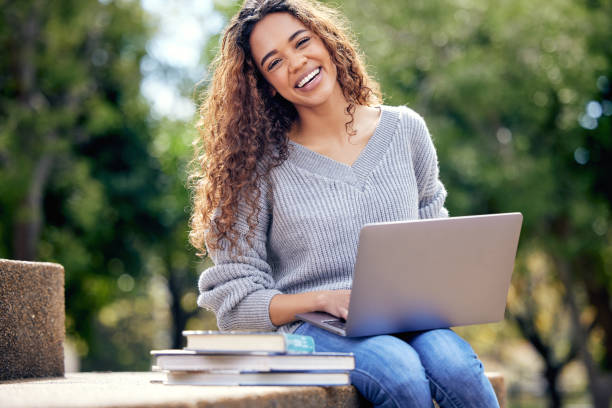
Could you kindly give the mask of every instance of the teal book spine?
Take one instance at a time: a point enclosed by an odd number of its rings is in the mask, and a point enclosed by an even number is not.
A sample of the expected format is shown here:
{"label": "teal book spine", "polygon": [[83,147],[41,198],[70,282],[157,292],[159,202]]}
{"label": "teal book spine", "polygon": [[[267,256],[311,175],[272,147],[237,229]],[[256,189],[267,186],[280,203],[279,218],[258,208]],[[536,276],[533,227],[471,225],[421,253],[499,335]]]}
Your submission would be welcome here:
{"label": "teal book spine", "polygon": [[315,353],[315,348],[314,339],[310,336],[301,335],[293,334],[284,334],[285,338],[286,346],[286,353],[296,354]]}

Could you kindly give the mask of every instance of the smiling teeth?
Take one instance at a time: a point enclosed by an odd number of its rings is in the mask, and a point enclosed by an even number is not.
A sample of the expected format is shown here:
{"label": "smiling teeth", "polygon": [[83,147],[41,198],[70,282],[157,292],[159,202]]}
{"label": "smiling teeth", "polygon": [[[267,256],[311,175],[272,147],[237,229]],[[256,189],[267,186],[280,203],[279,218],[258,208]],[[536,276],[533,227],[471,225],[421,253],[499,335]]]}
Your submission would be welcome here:
{"label": "smiling teeth", "polygon": [[298,83],[297,87],[300,88],[302,87],[318,74],[320,72],[320,68],[317,68],[317,69],[313,71]]}

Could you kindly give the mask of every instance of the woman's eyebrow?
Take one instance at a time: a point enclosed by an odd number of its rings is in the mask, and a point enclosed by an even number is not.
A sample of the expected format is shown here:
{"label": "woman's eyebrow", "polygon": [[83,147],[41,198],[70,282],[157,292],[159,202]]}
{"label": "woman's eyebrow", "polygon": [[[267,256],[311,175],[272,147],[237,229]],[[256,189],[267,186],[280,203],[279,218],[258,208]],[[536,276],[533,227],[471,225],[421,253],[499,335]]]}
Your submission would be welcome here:
{"label": "woman's eyebrow", "polygon": [[[265,55],[262,59],[260,64],[261,64],[262,68],[266,60],[274,54],[278,52],[277,51],[276,48]],[[287,42],[291,42],[296,36],[303,32],[308,31],[305,29],[301,29],[295,32],[289,37]]]}

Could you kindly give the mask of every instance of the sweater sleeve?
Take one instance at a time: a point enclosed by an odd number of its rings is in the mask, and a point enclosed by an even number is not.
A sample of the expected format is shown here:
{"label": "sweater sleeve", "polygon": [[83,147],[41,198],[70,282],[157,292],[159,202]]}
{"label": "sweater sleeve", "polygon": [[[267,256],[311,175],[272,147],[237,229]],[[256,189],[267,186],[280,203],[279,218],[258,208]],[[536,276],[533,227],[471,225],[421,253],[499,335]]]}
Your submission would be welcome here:
{"label": "sweater sleeve", "polygon": [[239,236],[237,243],[241,251],[237,253],[228,249],[228,243],[225,239],[220,242],[220,248],[212,250],[209,247],[209,255],[215,264],[203,272],[199,279],[199,289],[198,306],[214,311],[219,329],[223,331],[236,330],[275,331],[277,327],[271,322],[269,314],[269,305],[271,298],[281,292],[275,289],[275,284],[267,258],[266,244],[270,213],[264,188],[260,195],[259,204],[260,210],[251,247],[247,242],[246,237],[248,230],[247,218],[250,210],[244,205],[240,205],[236,222],[236,226]]}
{"label": "sweater sleeve", "polygon": [[439,178],[439,171],[437,154],[431,137],[429,131],[423,118],[411,109],[408,108],[406,113],[408,126],[412,128],[411,137],[411,152],[414,170],[417,182],[419,203],[419,219],[448,217],[448,212],[444,205],[447,194],[446,190]]}

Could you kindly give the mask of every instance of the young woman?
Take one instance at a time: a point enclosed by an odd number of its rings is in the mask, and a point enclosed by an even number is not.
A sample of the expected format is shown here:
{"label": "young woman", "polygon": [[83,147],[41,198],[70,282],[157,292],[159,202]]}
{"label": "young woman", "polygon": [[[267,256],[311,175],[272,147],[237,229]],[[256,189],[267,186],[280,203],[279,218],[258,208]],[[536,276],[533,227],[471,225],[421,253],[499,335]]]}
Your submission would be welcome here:
{"label": "young woman", "polygon": [[447,193],[438,178],[437,155],[423,119],[410,108],[383,106],[376,82],[369,77],[354,44],[337,12],[310,0],[247,0],[224,32],[221,48],[212,66],[214,74],[202,104],[194,170],[191,176],[194,190],[191,241],[204,254],[207,250],[215,264],[200,275],[198,304],[215,312],[220,330],[247,330],[292,332],[314,336],[317,351],[354,352],[357,363],[350,380],[367,399],[381,407],[431,407],[433,397],[441,407],[494,407],[499,405],[477,357],[469,345],[449,329],[357,338],[344,338],[295,320],[294,314],[320,310],[346,319],[359,231],[365,223],[448,216],[443,204]]}

